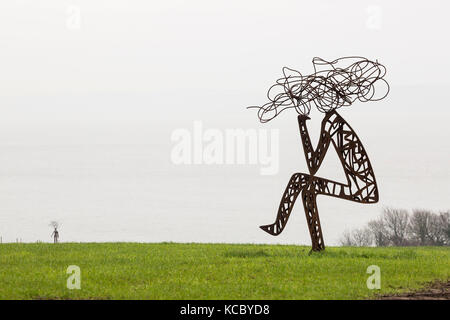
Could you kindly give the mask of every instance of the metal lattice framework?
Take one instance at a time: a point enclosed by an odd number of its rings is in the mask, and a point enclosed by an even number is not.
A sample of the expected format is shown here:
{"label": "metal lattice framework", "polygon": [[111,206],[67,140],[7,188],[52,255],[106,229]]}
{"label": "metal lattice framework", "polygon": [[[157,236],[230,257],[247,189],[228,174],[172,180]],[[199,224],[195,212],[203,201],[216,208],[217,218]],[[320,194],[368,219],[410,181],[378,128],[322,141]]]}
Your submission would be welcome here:
{"label": "metal lattice framework", "polygon": [[[296,109],[299,114],[298,119],[300,133],[309,174],[301,173],[293,174],[281,199],[276,220],[273,224],[261,226],[260,228],[272,235],[279,235],[285,227],[297,198],[301,196],[311,238],[313,251],[320,251],[325,249],[316,199],[318,195],[325,195],[362,203],[376,203],[378,199],[378,190],[374,173],[367,154],[361,142],[353,129],[335,110],[339,107],[350,104],[358,98],[361,101],[379,100],[387,95],[389,87],[383,77],[385,73],[384,68],[378,63],[362,58],[345,69],[337,68],[336,64],[346,59],[355,59],[355,57],[337,59],[331,63],[318,58],[313,59],[313,64],[318,61],[332,66],[332,71],[320,70],[321,75],[317,76],[317,68],[314,75],[303,77],[294,76],[294,87],[290,78],[285,72],[284,81],[278,80],[276,86],[282,83],[286,93],[279,95],[268,103],[259,108],[258,115],[262,123],[269,121],[278,115],[282,110],[292,107]],[[340,160],[347,180],[346,184],[341,183],[315,176],[328,150],[331,142]],[[319,110],[326,113],[322,123],[319,141],[316,149],[312,146],[306,123],[310,109],[310,103],[315,103]],[[375,81],[383,80],[386,85],[387,91],[381,98],[374,98],[375,91],[374,87]],[[291,101],[294,106],[288,106],[287,100]],[[269,112],[270,118],[263,119]],[[330,78],[323,77],[323,73],[327,74]],[[319,92],[317,87],[322,87]]]}

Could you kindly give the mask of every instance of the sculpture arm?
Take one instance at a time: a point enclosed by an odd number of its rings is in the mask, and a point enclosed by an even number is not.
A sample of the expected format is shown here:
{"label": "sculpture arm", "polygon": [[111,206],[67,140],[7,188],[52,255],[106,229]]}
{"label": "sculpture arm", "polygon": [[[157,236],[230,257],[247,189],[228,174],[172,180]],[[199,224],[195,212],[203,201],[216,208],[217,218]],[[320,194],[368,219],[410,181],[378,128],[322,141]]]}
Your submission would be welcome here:
{"label": "sculpture arm", "polygon": [[329,146],[331,140],[330,138],[330,134],[327,130],[326,125],[328,119],[330,115],[328,113],[323,120],[321,129],[320,136],[317,147],[314,149],[312,145],[306,123],[309,117],[304,115],[299,115],[298,118],[300,133],[306,160],[310,174],[313,175],[317,172],[324,158]]}

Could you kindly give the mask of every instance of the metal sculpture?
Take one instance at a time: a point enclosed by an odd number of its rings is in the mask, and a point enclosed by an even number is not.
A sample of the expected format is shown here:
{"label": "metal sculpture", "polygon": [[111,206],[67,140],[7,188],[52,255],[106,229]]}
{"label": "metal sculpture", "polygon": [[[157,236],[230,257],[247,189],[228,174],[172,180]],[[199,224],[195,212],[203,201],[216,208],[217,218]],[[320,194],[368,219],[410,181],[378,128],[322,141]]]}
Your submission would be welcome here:
{"label": "metal sculpture", "polygon": [[[329,62],[317,57],[313,59],[314,73],[310,75],[304,76],[299,72],[289,68],[283,68],[283,75],[268,91],[269,102],[264,105],[250,108],[258,108],[258,117],[263,123],[273,119],[286,109],[293,108],[297,111],[301,139],[308,168],[310,174],[300,173],[293,174],[281,199],[276,220],[273,224],[266,225],[259,227],[272,235],[279,235],[285,227],[291,213],[297,197],[301,196],[311,238],[313,251],[322,251],[325,247],[316,200],[318,195],[326,195],[362,203],[376,203],[379,196],[375,176],[367,154],[361,142],[353,129],[335,110],[341,107],[351,105],[357,100],[363,102],[380,100],[387,96],[389,89],[389,85],[384,79],[386,68],[377,61],[371,61],[362,57],[345,57]],[[346,184],[341,183],[315,176],[328,150],[330,142],[333,146],[343,167],[347,182]],[[325,114],[322,124],[318,146],[313,149],[306,124],[313,104],[321,112]],[[381,94],[377,94],[381,88]]]}

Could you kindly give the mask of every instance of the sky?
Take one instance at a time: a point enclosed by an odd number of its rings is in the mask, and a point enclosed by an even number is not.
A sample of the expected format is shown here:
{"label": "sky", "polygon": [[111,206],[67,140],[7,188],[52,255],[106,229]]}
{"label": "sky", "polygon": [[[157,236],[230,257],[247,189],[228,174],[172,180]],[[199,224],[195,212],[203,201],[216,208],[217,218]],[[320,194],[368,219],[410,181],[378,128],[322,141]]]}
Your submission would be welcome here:
{"label": "sky", "polygon": [[[449,3],[445,1],[396,2],[390,1],[168,1],[80,0],[2,1],[0,10],[0,151],[0,233],[6,241],[47,239],[47,220],[61,220],[66,229],[61,234],[71,241],[164,241],[309,243],[305,222],[300,208],[284,235],[272,239],[258,229],[258,225],[272,222],[283,190],[292,173],[306,170],[294,112],[288,112],[267,124],[260,124],[254,112],[245,107],[264,103],[267,89],[279,77],[283,66],[289,66],[306,74],[313,71],[311,60],[316,56],[331,60],[341,56],[356,55],[379,61],[386,66],[391,92],[383,101],[356,104],[340,112],[357,132],[369,153],[380,188],[380,203],[373,206],[361,206],[333,199],[321,199],[324,230],[331,244],[336,244],[341,233],[348,228],[360,227],[380,213],[383,206],[424,207],[439,210],[448,209],[450,132],[447,125],[449,110],[446,94],[450,87],[450,51],[447,39]],[[171,138],[174,131],[184,128],[193,133],[195,121],[200,121],[204,127],[222,132],[230,129],[279,130],[279,173],[263,177],[256,165],[175,165],[171,159],[174,142]],[[330,163],[319,173],[328,178],[341,178],[338,165],[330,152]],[[313,109],[310,133],[316,140],[322,115]],[[148,232],[149,224],[160,216],[156,223],[160,232]]]}

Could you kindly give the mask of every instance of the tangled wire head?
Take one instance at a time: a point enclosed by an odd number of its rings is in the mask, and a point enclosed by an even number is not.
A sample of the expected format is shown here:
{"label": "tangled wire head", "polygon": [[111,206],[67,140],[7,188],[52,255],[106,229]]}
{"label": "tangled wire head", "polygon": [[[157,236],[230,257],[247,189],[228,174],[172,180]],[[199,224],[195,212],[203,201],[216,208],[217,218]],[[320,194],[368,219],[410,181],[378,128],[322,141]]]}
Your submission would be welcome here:
{"label": "tangled wire head", "polygon": [[339,108],[343,106],[350,106],[356,100],[363,102],[380,100],[387,96],[390,87],[384,78],[387,69],[377,61],[372,61],[362,57],[343,57],[330,62],[317,57],[313,59],[314,73],[304,76],[298,71],[285,67],[283,69],[283,77],[278,79],[269,89],[267,95],[269,102],[261,106],[253,106],[248,108],[258,108],[258,116],[261,122],[267,122],[279,115],[282,111],[292,108],[299,114],[308,115],[313,105],[320,111],[325,113]]}

